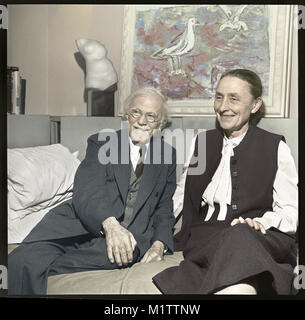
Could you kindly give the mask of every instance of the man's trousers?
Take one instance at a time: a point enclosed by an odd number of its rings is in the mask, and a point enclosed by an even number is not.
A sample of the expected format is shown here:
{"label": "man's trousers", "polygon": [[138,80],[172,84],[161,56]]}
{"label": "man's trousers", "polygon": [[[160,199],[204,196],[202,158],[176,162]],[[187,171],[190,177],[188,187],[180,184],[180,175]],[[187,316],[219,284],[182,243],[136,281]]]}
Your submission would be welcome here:
{"label": "man's trousers", "polygon": [[94,270],[108,270],[129,267],[140,260],[139,249],[136,247],[133,261],[126,266],[119,267],[114,261],[113,265],[108,259],[105,239],[102,237],[95,237],[87,235],[77,237],[61,239],[23,243],[9,254],[8,259],[8,293],[11,295],[39,295],[46,294],[47,290],[47,280],[49,276],[60,274]]}

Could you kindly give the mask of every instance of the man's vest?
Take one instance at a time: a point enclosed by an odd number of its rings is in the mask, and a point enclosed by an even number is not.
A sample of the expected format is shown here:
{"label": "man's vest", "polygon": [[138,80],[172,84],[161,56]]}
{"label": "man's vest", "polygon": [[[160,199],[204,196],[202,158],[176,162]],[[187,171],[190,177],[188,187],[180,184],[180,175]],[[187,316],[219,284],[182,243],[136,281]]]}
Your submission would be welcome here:
{"label": "man's vest", "polygon": [[127,228],[131,221],[132,221],[133,215],[133,211],[137,196],[139,189],[142,176],[141,176],[137,179],[135,172],[131,164],[130,168],[131,168],[130,182],[129,184],[127,198],[126,203],[123,220],[122,219],[121,225],[126,228]]}

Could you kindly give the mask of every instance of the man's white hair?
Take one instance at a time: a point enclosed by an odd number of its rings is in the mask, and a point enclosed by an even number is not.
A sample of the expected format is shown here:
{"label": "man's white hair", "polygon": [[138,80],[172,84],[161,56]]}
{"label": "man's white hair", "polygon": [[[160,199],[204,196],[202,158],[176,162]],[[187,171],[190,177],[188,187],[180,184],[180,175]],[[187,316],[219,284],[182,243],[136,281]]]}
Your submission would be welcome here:
{"label": "man's white hair", "polygon": [[130,109],[132,104],[137,97],[147,97],[155,99],[159,101],[160,101],[161,107],[161,112],[160,129],[162,130],[165,126],[168,120],[168,111],[167,100],[165,96],[157,89],[151,86],[146,86],[139,88],[132,92],[126,99],[124,105],[124,114],[123,116],[126,121]]}

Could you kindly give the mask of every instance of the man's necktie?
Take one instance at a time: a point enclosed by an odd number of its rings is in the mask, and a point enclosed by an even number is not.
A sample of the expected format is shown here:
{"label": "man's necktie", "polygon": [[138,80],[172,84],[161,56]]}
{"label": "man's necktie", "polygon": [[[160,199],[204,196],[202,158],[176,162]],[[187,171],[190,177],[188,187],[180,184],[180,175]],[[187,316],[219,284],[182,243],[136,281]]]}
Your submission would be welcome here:
{"label": "man's necktie", "polygon": [[144,162],[146,150],[146,145],[142,144],[144,145],[140,145],[140,147],[139,151],[140,157],[137,164],[135,171],[135,176],[136,174],[137,179],[141,176],[144,168]]}

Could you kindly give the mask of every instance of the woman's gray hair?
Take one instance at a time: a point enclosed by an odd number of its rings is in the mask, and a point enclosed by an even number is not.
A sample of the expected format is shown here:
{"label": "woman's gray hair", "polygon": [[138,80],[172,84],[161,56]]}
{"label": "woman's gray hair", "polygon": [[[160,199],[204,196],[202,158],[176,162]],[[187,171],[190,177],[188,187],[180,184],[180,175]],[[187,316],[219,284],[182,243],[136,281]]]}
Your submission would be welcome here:
{"label": "woman's gray hair", "polygon": [[161,111],[160,129],[162,130],[165,127],[168,120],[168,112],[167,99],[159,90],[154,87],[150,86],[145,86],[137,89],[132,92],[126,99],[124,105],[124,112],[123,119],[126,120],[131,106],[134,101],[137,97],[147,97],[155,99],[159,101],[160,101],[162,113]]}

